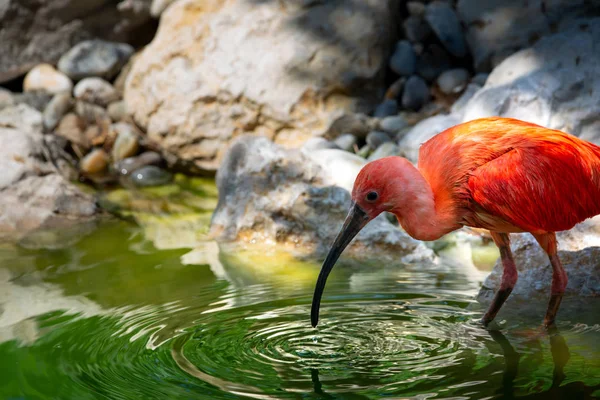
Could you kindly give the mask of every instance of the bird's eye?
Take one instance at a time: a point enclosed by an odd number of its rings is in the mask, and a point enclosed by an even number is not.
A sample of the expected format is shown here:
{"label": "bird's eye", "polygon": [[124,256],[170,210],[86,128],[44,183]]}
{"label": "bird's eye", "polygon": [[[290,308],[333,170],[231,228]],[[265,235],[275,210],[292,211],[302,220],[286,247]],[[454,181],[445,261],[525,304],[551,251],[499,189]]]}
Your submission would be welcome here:
{"label": "bird's eye", "polygon": [[373,202],[377,200],[378,198],[378,193],[374,191],[370,191],[366,196],[366,200],[370,202]]}

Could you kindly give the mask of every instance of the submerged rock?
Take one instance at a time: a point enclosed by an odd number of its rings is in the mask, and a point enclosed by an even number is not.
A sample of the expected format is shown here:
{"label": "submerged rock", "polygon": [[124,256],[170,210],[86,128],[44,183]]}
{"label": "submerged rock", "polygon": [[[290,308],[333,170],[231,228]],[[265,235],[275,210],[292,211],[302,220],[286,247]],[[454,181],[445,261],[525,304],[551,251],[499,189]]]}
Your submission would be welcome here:
{"label": "submerged rock", "polygon": [[[211,234],[220,240],[233,241],[288,244],[290,248],[315,255],[322,255],[336,236],[347,213],[350,205],[350,195],[348,191],[338,186],[329,174],[303,152],[282,149],[265,138],[253,137],[241,137],[235,141],[227,153],[217,175],[217,184],[219,191],[219,202],[212,218]],[[363,258],[386,259],[405,261],[421,258],[431,259],[432,252],[387,221],[382,214],[366,226],[349,247],[348,252]],[[340,150],[326,149],[322,152],[339,152],[350,155]]]}
{"label": "submerged rock", "polygon": [[118,173],[125,176],[130,174],[134,171],[148,165],[159,165],[162,161],[161,155],[155,152],[147,151],[135,157],[129,157],[124,159],[117,163],[115,167]]}
{"label": "submerged rock", "polygon": [[140,168],[132,172],[129,179],[137,186],[141,187],[158,186],[167,184],[171,182],[173,178],[172,174],[159,167],[152,165],[148,165]]}

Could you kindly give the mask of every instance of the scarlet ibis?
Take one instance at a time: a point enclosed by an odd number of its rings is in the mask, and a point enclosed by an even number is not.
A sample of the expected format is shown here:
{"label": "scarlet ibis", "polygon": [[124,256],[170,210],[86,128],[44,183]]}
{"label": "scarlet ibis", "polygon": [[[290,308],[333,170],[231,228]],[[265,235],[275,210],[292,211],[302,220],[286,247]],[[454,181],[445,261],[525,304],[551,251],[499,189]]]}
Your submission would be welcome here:
{"label": "scarlet ibis", "polygon": [[571,229],[575,224],[600,213],[600,147],[563,132],[515,119],[490,117],[459,124],[436,135],[421,146],[417,168],[404,158],[395,156],[383,158],[366,164],[356,178],[352,193],[352,205],[346,219],[325,260],[316,284],[311,311],[311,324],[317,326],[320,302],[327,278],[338,258],[357,233],[371,220],[384,211],[394,214],[405,231],[415,239],[430,241],[465,226],[488,229],[500,252],[503,269],[501,285],[482,320],[486,326],[492,321],[511,292],[517,280],[517,271],[510,247],[509,233],[530,232],[547,254],[553,270],[550,299],[544,321],[547,326],[553,323],[567,284],[567,275],[557,254],[557,242],[555,232]]}

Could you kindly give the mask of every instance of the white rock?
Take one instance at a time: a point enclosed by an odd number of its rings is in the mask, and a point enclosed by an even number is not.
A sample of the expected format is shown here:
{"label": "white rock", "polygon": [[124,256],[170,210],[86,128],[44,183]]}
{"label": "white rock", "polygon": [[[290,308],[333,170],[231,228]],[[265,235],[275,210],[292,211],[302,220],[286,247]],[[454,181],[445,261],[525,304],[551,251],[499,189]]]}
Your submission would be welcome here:
{"label": "white rock", "polygon": [[76,99],[84,101],[102,106],[106,106],[110,103],[119,99],[119,94],[115,88],[107,81],[101,78],[92,77],[90,78],[85,78],[76,84],[74,90],[74,95]]}
{"label": "white rock", "polygon": [[61,72],[57,70],[50,64],[39,64],[26,74],[23,84],[23,91],[30,91],[42,90],[54,94],[65,92],[69,92],[73,89],[73,84],[70,78]]}

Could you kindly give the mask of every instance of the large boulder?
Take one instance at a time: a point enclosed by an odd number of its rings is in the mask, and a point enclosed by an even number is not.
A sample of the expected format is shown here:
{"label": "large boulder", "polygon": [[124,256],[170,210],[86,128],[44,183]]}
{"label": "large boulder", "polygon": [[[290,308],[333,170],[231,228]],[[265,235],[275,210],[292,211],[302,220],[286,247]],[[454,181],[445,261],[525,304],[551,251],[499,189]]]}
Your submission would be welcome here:
{"label": "large boulder", "polygon": [[151,0],[64,0],[60,1],[52,0],[20,1],[4,0],[0,2],[0,83],[5,82],[24,74],[40,63],[54,63],[75,44],[85,39],[95,37],[118,41],[136,41],[139,36],[138,29],[151,20],[150,13]]}
{"label": "large boulder", "polygon": [[[351,201],[349,192],[336,184],[338,173],[324,170],[308,153],[297,150],[286,150],[265,138],[244,136],[235,140],[227,153],[217,174],[217,184],[219,192],[219,201],[211,221],[211,234],[219,240],[226,241],[273,243],[313,255],[323,255],[335,238],[349,209]],[[384,215],[380,215],[363,229],[348,249],[348,253],[364,258],[383,258],[407,261],[421,258],[430,259],[433,253],[421,243],[411,238],[400,229],[389,222]],[[358,173],[353,160],[333,162],[333,153],[327,153],[331,169],[337,164],[338,168],[353,170]]]}
{"label": "large boulder", "polygon": [[128,108],[139,125],[146,129],[149,140],[157,144],[162,150],[200,170],[214,171],[227,143],[236,136],[248,133],[269,137],[279,143],[298,144],[311,136],[324,133],[343,110],[362,112],[372,111],[383,93],[383,74],[396,37],[396,0],[343,0],[298,2],[286,1],[206,0],[178,0],[162,14],[159,30],[154,40],[135,62],[126,84],[125,99]]}

